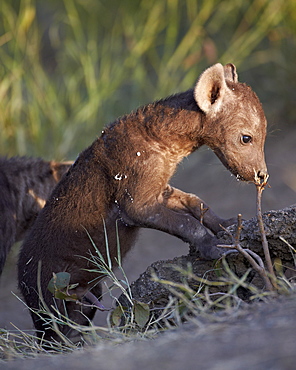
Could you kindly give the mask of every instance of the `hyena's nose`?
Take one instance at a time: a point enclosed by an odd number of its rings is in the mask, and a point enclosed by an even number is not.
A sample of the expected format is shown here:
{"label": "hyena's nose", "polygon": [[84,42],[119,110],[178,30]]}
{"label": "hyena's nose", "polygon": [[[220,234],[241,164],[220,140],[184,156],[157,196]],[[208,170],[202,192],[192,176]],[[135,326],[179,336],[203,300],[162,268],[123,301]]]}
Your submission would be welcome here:
{"label": "hyena's nose", "polygon": [[256,176],[259,181],[259,182],[266,183],[269,177],[269,175],[267,171],[267,168],[263,168],[265,169],[262,169],[257,172],[257,176]]}

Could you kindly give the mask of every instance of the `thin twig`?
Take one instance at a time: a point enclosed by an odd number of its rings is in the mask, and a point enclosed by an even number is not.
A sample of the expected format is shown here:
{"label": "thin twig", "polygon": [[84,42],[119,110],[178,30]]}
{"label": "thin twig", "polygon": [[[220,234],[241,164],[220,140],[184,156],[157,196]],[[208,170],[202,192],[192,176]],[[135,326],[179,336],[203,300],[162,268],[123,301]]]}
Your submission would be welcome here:
{"label": "thin twig", "polygon": [[235,245],[238,245],[240,241],[240,236],[242,229],[242,215],[240,214],[238,214],[237,219],[238,222],[237,227],[235,238]]}
{"label": "thin twig", "polygon": [[258,264],[261,268],[264,268],[264,263],[260,256],[258,254],[251,250],[247,248],[244,249],[244,250],[255,259],[256,259],[256,260]]}
{"label": "thin twig", "polygon": [[208,208],[204,208],[204,205],[201,201],[200,206],[200,223],[203,224],[204,217],[205,213],[210,209]]}
{"label": "thin twig", "polygon": [[[217,247],[228,248],[233,248],[237,250],[239,252],[248,260],[255,271],[261,276],[265,283],[266,287],[269,291],[273,291],[274,289],[272,284],[268,276],[264,267],[263,261],[261,259],[255,252],[249,253],[250,251],[247,249],[242,248],[240,244],[240,236],[242,228],[242,218],[241,214],[238,214],[238,220],[235,238],[233,236],[228,230],[223,227],[222,227],[231,237],[233,241],[233,245],[220,245]],[[255,261],[257,260],[258,262]]]}
{"label": "thin twig", "polygon": [[257,178],[255,182],[256,187],[257,191],[257,218],[260,232],[261,236],[262,245],[263,249],[268,272],[272,278],[272,283],[275,289],[276,287],[277,289],[276,279],[276,275],[275,275],[271,259],[267,240],[263,221],[261,207],[261,203],[262,193],[267,183],[268,177],[267,175],[264,180],[261,182],[261,180]]}

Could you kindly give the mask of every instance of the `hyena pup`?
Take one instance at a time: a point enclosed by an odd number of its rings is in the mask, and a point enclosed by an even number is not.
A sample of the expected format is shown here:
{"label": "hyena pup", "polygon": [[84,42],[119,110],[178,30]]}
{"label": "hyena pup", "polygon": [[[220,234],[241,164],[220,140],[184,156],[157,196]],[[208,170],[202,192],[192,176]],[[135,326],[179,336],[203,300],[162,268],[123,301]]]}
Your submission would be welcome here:
{"label": "hyena pup", "polygon": [[59,163],[52,161],[45,161],[41,159],[36,159],[24,157],[13,157],[8,159],[5,157],[0,157],[0,275],[1,275],[6,259],[8,252],[14,243],[23,239],[27,230],[31,227],[39,212],[44,206],[47,199],[55,186],[70,166],[70,162]]}
{"label": "hyena pup", "polygon": [[[263,151],[266,133],[266,118],[258,98],[248,85],[239,83],[235,66],[216,64],[202,73],[194,88],[142,107],[108,125],[100,137],[81,153],[74,164],[58,184],[37,219],[23,244],[19,261],[19,285],[27,305],[34,310],[40,309],[40,293],[48,308],[56,307],[65,315],[78,324],[87,325],[94,315],[96,301],[101,295],[99,280],[104,277],[95,272],[89,272],[93,267],[89,261],[90,254],[95,254],[94,243],[106,259],[106,236],[113,265],[117,254],[117,234],[120,241],[122,257],[131,249],[140,228],[154,228],[173,235],[199,249],[201,256],[208,259],[216,259],[223,253],[217,247],[218,241],[215,235],[222,227],[230,224],[231,220],[220,219],[210,208],[203,216],[203,223],[200,222],[202,202],[206,209],[207,204],[195,195],[185,193],[169,185],[169,181],[182,159],[203,145],[209,146],[231,172],[241,180],[253,182],[258,178],[265,180],[268,175]],[[70,284],[77,284],[68,294],[75,294],[79,302],[56,300],[47,288],[53,274],[63,271],[70,273]],[[46,339],[59,339],[58,335],[35,314],[31,312],[38,335]],[[66,325],[60,327],[61,332],[73,341],[77,334]],[[202,177],[202,172],[195,175]],[[88,307],[81,305],[88,302]]]}

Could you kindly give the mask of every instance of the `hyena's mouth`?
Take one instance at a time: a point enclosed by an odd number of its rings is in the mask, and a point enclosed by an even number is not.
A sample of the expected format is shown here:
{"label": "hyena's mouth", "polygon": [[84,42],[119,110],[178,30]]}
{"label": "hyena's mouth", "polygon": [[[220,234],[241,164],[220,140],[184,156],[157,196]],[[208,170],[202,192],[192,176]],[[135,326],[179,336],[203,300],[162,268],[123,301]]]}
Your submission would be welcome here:
{"label": "hyena's mouth", "polygon": [[238,181],[245,181],[247,182],[251,180],[248,180],[243,176],[240,174],[236,167],[230,166],[227,160],[224,155],[219,148],[215,148],[214,151],[214,152],[226,168],[228,170],[235,176]]}
{"label": "hyena's mouth", "polygon": [[236,168],[233,168],[228,165],[226,165],[222,162],[227,169],[235,176],[238,181],[251,182],[249,181],[253,182],[255,180],[248,180],[240,174],[239,173]]}

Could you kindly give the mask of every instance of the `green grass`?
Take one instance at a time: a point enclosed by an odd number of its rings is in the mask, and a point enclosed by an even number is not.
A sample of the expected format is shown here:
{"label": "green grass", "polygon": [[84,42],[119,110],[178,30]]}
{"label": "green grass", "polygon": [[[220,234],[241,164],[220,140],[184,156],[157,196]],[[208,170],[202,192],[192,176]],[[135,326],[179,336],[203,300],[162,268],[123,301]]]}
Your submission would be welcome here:
{"label": "green grass", "polygon": [[[295,27],[295,3],[291,0],[230,1],[158,0],[117,1],[113,0],[69,0],[45,2],[41,0],[2,0],[0,6],[0,155],[37,155],[52,159],[72,159],[98,135],[103,126],[120,115],[126,113],[142,104],[191,87],[203,69],[218,61],[223,63],[234,62],[250,83],[248,71],[252,68],[252,75],[256,76],[253,86],[256,91],[256,84],[263,100],[265,95],[261,88],[266,78],[273,85],[266,90],[279,95],[279,88],[288,98],[287,85],[294,73]],[[276,102],[278,109],[284,109],[284,103]],[[296,116],[288,111],[292,119]]]}

